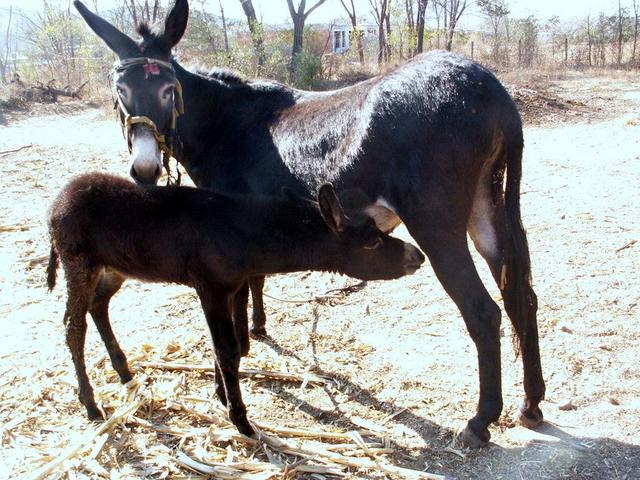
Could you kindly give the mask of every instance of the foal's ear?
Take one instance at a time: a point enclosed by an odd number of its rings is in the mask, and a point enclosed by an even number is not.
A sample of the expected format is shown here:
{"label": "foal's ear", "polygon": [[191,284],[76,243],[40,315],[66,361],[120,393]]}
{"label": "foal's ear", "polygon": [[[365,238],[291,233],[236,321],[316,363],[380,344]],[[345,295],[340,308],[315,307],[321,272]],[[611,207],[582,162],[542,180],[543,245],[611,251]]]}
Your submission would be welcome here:
{"label": "foal's ear", "polygon": [[344,212],[332,186],[330,183],[325,183],[320,188],[318,192],[318,202],[321,214],[325,222],[334,233],[339,233],[343,231],[346,223],[346,218]]}
{"label": "foal's ear", "polygon": [[180,41],[186,29],[188,20],[189,8],[187,0],[176,0],[172,8],[166,18],[163,31],[161,35],[168,45],[172,48]]}
{"label": "foal's ear", "polygon": [[138,56],[139,49],[134,41],[111,24],[99,16],[90,11],[81,1],[75,0],[74,5],[87,24],[107,45],[121,59]]}

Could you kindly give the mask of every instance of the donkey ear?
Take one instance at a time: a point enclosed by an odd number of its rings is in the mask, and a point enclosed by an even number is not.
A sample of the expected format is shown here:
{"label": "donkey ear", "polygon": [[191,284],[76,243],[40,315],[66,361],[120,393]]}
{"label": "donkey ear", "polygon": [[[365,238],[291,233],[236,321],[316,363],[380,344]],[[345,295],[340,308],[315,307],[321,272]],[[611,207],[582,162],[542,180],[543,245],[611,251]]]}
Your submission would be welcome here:
{"label": "donkey ear", "polygon": [[87,24],[107,45],[111,50],[117,54],[120,59],[128,58],[138,56],[138,48],[136,44],[132,39],[105,20],[92,12],[79,0],[75,0],[74,5]]}
{"label": "donkey ear", "polygon": [[175,0],[175,2],[165,21],[164,29],[162,36],[168,44],[172,48],[179,42],[186,30],[189,12],[189,8],[187,0]]}
{"label": "donkey ear", "polygon": [[346,223],[346,218],[344,212],[332,186],[330,183],[325,183],[320,188],[318,194],[318,202],[321,214],[325,222],[334,233],[339,233],[343,231]]}

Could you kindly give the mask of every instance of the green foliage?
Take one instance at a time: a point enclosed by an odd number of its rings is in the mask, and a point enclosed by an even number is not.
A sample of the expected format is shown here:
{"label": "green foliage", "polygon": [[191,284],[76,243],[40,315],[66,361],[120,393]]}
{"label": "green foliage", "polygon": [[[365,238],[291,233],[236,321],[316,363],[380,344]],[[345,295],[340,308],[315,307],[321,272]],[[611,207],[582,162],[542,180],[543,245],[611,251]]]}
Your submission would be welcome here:
{"label": "green foliage", "polygon": [[196,57],[207,56],[211,51],[222,50],[224,49],[223,33],[216,16],[203,10],[191,9],[189,16],[189,22],[188,27],[180,43],[180,50],[191,56]]}
{"label": "green foliage", "polygon": [[494,18],[499,18],[508,16],[510,12],[506,0],[477,0],[477,4],[483,13],[489,17]]}
{"label": "green foliage", "polygon": [[312,88],[317,80],[321,77],[322,69],[322,65],[320,57],[306,49],[295,57],[294,71],[295,71],[294,85],[300,88],[307,89]]}

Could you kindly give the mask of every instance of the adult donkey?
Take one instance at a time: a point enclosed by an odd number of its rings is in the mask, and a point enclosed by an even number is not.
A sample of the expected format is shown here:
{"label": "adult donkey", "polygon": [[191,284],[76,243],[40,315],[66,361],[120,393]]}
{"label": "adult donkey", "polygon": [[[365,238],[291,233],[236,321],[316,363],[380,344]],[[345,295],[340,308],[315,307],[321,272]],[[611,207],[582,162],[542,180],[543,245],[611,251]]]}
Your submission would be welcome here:
{"label": "adult donkey", "polygon": [[460,311],[478,352],[480,391],[477,412],[458,436],[468,446],[481,446],[490,439],[489,424],[498,419],[502,409],[500,337],[500,310],[481,282],[468,249],[467,232],[486,261],[500,289],[523,358],[525,399],[520,409],[520,420],[529,427],[543,421],[539,403],[544,395],[536,318],[537,300],[531,285],[529,252],[520,214],[520,187],[523,141],[521,120],[513,101],[498,80],[482,66],[446,52],[418,56],[394,71],[340,90],[319,93],[296,90],[273,82],[244,80],[233,74],[218,71],[205,76],[185,70],[170,55],[185,31],[188,15],[187,0],[176,0],[163,25],[138,27],[140,39],[135,41],[76,1],[75,6],[92,29],[119,56],[113,79],[132,149],[131,176],[142,182],[156,182],[161,172],[161,154],[156,140],[163,140],[175,121],[176,105],[184,104],[184,114],[178,118],[172,153],[197,185],[226,193],[278,193],[283,186],[310,197],[323,182],[332,182],[338,191],[356,191],[390,228],[402,221],[428,257],[439,280]]}

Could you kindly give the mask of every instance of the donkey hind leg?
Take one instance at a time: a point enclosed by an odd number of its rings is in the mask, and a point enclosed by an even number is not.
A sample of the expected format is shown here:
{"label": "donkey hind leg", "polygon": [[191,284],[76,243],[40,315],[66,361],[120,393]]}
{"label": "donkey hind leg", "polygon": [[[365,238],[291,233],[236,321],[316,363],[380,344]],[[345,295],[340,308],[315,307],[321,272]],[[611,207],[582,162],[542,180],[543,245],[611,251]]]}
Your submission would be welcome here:
{"label": "donkey hind leg", "polygon": [[127,383],[132,379],[132,375],[128,366],[126,357],[113,333],[110,323],[108,311],[110,300],[120,288],[125,278],[113,271],[105,270],[100,277],[91,304],[89,311],[108,352],[113,367],[118,374],[122,383]]}
{"label": "donkey hind leg", "polygon": [[502,408],[500,349],[499,332],[501,311],[487,292],[478,275],[467,246],[466,229],[463,222],[454,222],[433,211],[427,212],[415,211],[403,219],[410,233],[427,255],[437,277],[460,311],[470,335],[477,349],[480,390],[479,400],[476,414],[459,434],[459,441],[470,447],[481,447],[491,439],[488,426],[499,418]]}
{"label": "donkey hind leg", "polygon": [[268,335],[266,329],[266,316],[264,311],[263,292],[265,277],[263,276],[257,276],[249,278],[249,286],[251,291],[253,306],[252,321],[251,336],[257,339],[269,336]]}
{"label": "donkey hind leg", "polygon": [[67,282],[67,302],[64,317],[64,322],[66,333],[66,342],[71,354],[74,365],[79,386],[78,395],[80,402],[85,406],[89,420],[102,419],[104,417],[96,405],[93,390],[88,377],[84,357],[84,347],[87,327],[86,316],[92,295],[93,295],[99,274],[98,270],[89,266],[87,261],[83,259],[75,259],[64,263]]}
{"label": "donkey hind leg", "polygon": [[[238,374],[240,359],[240,350],[239,345],[235,338],[233,322],[231,312],[233,299],[230,294],[224,293],[222,288],[216,288],[212,285],[205,285],[197,288],[213,342],[216,359],[216,375],[218,382],[217,392],[220,399],[227,406],[229,417],[240,433],[249,436],[254,435],[255,431],[248,421],[246,408],[242,400]],[[224,399],[220,391],[221,385],[224,386]]]}
{"label": "donkey hind leg", "polygon": [[245,282],[235,295],[233,296],[232,313],[233,321],[235,332],[235,336],[239,344],[241,356],[247,356],[250,350],[250,346],[247,311],[249,287],[248,282]]}
{"label": "donkey hind leg", "polygon": [[519,221],[514,225],[509,225],[506,221],[505,207],[502,192],[490,193],[490,176],[481,179],[475,196],[468,227],[469,234],[476,248],[486,261],[502,294],[506,311],[514,328],[517,341],[516,348],[521,351],[523,359],[525,399],[520,409],[519,421],[529,428],[541,423],[543,417],[539,404],[544,397],[545,387],[541,367],[536,314],[537,308],[537,298],[530,284],[529,255],[525,234]]}

